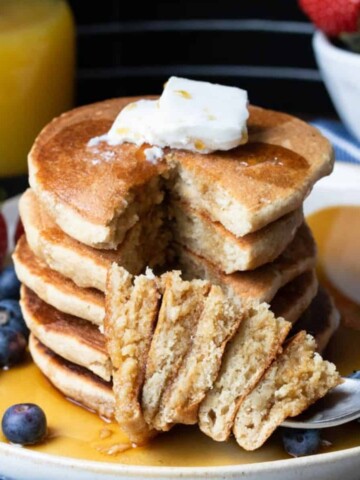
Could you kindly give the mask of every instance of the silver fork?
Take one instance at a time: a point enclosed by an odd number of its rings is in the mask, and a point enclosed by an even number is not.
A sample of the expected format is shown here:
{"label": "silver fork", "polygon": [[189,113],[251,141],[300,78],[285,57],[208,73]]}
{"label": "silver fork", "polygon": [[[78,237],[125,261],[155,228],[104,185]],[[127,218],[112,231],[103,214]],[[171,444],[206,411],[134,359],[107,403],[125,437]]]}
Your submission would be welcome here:
{"label": "silver fork", "polygon": [[303,429],[319,429],[332,427],[347,423],[360,417],[360,379],[343,378],[343,383],[333,389],[323,398],[317,402],[302,414],[296,417],[286,419],[280,426]]}

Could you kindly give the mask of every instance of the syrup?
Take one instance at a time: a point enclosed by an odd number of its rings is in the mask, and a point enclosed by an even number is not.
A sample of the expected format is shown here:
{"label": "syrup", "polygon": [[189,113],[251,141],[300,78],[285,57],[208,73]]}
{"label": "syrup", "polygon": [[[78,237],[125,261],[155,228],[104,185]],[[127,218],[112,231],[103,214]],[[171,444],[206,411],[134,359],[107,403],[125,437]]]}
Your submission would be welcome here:
{"label": "syrup", "polygon": [[[279,430],[260,450],[253,452],[247,452],[238,447],[234,440],[222,443],[215,442],[205,436],[195,427],[177,427],[153,440],[148,446],[137,448],[129,448],[128,441],[116,424],[107,422],[79,406],[66,400],[47,380],[29,359],[26,363],[6,371],[0,371],[0,415],[12,404],[22,402],[33,402],[38,404],[46,411],[49,427],[49,438],[45,443],[28,448],[45,453],[89,460],[139,465],[174,466],[208,466],[253,463],[289,458],[282,448]],[[341,373],[345,375],[356,369],[360,369],[359,345],[360,341],[360,304],[353,300],[353,282],[360,286],[360,276],[356,276],[359,271],[360,219],[360,207],[337,207],[316,212],[307,219],[319,245],[319,274],[322,281],[340,301],[339,307],[345,314],[345,324],[339,330],[330,343],[326,356],[336,363]],[[357,422],[324,431],[322,437],[332,443],[322,451],[330,452],[360,446],[360,426]],[[326,273],[341,270],[341,292],[338,285],[334,286],[334,277],[328,278]],[[336,259],[336,268],[328,267],[331,261],[333,266]],[[0,432],[0,442],[5,442],[4,438]],[[346,247],[346,254],[340,254]],[[349,328],[350,325],[359,329]]]}

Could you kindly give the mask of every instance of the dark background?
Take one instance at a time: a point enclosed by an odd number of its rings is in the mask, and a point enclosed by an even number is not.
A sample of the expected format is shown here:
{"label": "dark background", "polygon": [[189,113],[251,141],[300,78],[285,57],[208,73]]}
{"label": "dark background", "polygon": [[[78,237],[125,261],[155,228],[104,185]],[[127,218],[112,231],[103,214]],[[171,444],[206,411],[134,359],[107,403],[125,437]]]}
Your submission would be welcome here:
{"label": "dark background", "polygon": [[[80,105],[112,97],[121,96],[161,93],[162,86],[169,76],[176,75],[237,86],[248,90],[250,100],[253,104],[285,111],[310,119],[316,116],[334,116],[335,113],[317,68],[311,45],[313,27],[300,10],[296,0],[226,0],[210,1],[188,0],[166,1],[153,0],[143,4],[130,0],[68,0],[73,10],[77,26],[77,57],[76,104]],[[27,176],[0,181],[0,185],[10,197],[22,191],[27,187]]]}
{"label": "dark background", "polygon": [[108,0],[98,1],[70,0],[78,27],[78,52],[77,103],[82,104],[116,96],[160,93],[164,81],[172,74],[239,86],[248,90],[251,102],[263,106],[308,115],[333,115],[334,111],[318,72],[312,50],[311,41],[313,27],[299,9],[296,0],[245,0],[191,1],[187,0],[147,2],[144,6],[135,1]]}

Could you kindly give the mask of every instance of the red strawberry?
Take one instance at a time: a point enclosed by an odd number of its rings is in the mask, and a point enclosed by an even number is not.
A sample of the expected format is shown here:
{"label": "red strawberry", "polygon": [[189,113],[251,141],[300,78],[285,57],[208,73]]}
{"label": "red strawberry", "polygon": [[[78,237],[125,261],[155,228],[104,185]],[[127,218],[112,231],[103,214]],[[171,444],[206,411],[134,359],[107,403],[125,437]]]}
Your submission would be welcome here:
{"label": "red strawberry", "polygon": [[7,253],[8,245],[7,225],[6,224],[5,219],[2,213],[0,211],[0,268],[2,268],[4,264],[5,258]]}
{"label": "red strawberry", "polygon": [[350,33],[357,32],[360,28],[360,0],[299,0],[299,3],[304,12],[308,15],[313,23],[321,30],[329,36],[338,36],[343,33]]}
{"label": "red strawberry", "polygon": [[16,244],[19,239],[24,233],[24,228],[20,218],[19,217],[18,222],[16,228],[14,239],[14,243]]}

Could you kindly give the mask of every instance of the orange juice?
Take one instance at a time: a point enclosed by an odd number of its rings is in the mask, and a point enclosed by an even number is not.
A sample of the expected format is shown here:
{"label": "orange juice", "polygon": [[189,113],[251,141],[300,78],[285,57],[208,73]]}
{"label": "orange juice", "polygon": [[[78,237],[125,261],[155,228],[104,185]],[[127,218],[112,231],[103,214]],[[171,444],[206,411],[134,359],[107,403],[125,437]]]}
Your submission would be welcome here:
{"label": "orange juice", "polygon": [[26,157],[32,143],[42,127],[52,118],[71,107],[73,96],[74,52],[74,25],[71,12],[65,0],[0,0],[0,177],[26,173]]}

